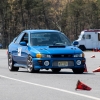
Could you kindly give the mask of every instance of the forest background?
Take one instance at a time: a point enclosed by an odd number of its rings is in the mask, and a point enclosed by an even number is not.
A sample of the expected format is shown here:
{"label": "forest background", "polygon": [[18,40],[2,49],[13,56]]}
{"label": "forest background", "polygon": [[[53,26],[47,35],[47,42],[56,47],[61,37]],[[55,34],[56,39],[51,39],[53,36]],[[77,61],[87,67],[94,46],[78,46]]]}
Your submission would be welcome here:
{"label": "forest background", "polygon": [[52,29],[59,30],[66,34],[70,39],[72,41],[73,41],[78,38],[78,36],[82,30],[91,29],[100,29],[100,0],[0,0],[0,44],[1,42],[3,44],[3,48],[7,48],[10,42],[22,31],[26,29]]}

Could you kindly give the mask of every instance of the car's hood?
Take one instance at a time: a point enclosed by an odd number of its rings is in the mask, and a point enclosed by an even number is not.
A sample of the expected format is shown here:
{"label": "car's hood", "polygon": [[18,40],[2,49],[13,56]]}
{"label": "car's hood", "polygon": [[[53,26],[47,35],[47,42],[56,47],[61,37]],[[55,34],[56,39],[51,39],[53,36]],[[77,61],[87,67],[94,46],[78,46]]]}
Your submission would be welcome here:
{"label": "car's hood", "polygon": [[70,46],[60,47],[53,47],[45,46],[41,46],[37,47],[39,46],[35,46],[30,49],[36,53],[50,54],[69,54],[82,53],[82,52],[83,51],[78,48],[74,46]]}

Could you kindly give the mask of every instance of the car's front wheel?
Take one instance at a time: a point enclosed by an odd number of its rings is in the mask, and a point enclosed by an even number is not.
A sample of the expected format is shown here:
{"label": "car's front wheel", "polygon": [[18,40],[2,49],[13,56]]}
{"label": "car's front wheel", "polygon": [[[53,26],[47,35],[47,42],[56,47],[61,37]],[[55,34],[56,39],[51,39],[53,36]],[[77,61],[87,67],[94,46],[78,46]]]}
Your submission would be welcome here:
{"label": "car's front wheel", "polygon": [[11,71],[18,71],[19,69],[19,67],[14,67],[14,62],[11,54],[8,54],[8,69]]}
{"label": "car's front wheel", "polygon": [[27,69],[29,73],[38,72],[40,71],[38,70],[34,70],[34,65],[32,59],[32,58],[29,54],[27,61]]}
{"label": "car's front wheel", "polygon": [[56,68],[58,69],[54,68],[56,69],[52,69],[52,73],[53,72],[55,73],[60,72],[61,68]]}
{"label": "car's front wheel", "polygon": [[82,74],[84,72],[84,68],[74,68],[76,69],[72,69],[75,74]]}

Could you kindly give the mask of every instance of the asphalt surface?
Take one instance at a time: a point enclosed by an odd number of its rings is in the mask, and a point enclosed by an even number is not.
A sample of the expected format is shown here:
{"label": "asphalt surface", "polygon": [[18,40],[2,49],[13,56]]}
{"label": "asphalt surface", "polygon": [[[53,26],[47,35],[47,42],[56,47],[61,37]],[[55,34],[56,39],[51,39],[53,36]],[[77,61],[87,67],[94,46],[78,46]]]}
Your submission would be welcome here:
{"label": "asphalt surface", "polygon": [[[10,72],[8,69],[7,54],[7,50],[5,50],[1,49],[0,52],[0,100],[100,100],[100,72],[97,72],[93,73],[93,70],[97,69],[100,65],[100,52],[94,52],[90,51],[84,52],[86,57],[86,64],[88,72],[84,72],[83,74],[74,74],[71,69],[65,69],[60,71],[62,72],[58,73],[52,73],[52,71],[50,70],[41,70],[40,73],[29,73],[28,74],[27,69],[24,69],[20,68],[18,72]],[[86,85],[92,88],[90,91],[84,90],[75,90],[78,80],[79,80]],[[94,57],[96,58],[91,58],[92,55],[96,56]]]}

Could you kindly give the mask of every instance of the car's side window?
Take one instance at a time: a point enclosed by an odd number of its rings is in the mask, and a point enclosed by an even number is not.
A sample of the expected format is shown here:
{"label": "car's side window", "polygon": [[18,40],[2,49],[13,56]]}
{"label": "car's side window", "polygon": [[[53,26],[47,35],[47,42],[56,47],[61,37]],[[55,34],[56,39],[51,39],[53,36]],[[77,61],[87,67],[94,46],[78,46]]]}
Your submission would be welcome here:
{"label": "car's side window", "polygon": [[83,34],[82,39],[85,39],[85,35],[84,36]]}
{"label": "car's side window", "polygon": [[86,37],[86,39],[91,39],[91,35],[87,34]]}
{"label": "car's side window", "polygon": [[22,38],[21,41],[26,41],[24,42],[28,43],[28,35],[29,34],[25,33]]}
{"label": "car's side window", "polygon": [[98,41],[100,41],[100,33],[98,33]]}
{"label": "car's side window", "polygon": [[16,43],[17,38],[16,36],[13,40],[14,43]]}
{"label": "car's side window", "polygon": [[21,39],[24,34],[25,33],[21,33],[21,35],[20,33],[15,42],[15,43],[19,43]]}

